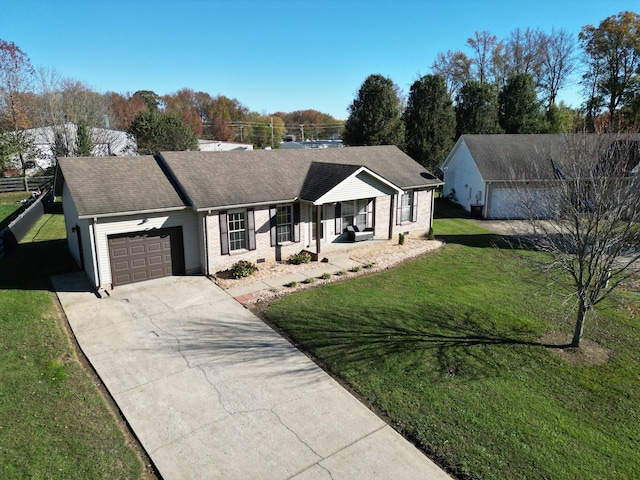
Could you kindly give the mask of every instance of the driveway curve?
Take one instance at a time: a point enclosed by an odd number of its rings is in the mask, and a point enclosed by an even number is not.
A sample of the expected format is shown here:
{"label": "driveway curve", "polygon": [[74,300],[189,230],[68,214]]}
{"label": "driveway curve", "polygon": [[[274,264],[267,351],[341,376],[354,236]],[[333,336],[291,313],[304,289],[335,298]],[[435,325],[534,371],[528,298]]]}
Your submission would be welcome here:
{"label": "driveway curve", "polygon": [[164,479],[377,479],[450,479],[443,471],[300,352],[206,277],[170,277],[119,287],[97,297],[81,273],[54,277],[52,281],[77,341]]}

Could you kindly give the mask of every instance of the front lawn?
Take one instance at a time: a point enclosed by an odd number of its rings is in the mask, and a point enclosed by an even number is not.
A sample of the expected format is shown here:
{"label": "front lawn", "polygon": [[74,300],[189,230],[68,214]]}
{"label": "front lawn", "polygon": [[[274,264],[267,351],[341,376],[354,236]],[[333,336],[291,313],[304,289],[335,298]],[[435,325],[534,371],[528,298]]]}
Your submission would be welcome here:
{"label": "front lawn", "polygon": [[78,359],[66,333],[54,293],[50,291],[49,275],[72,271],[74,267],[66,249],[63,215],[45,215],[18,247],[0,262],[0,479],[134,479],[142,476],[142,464],[96,387],[96,383]]}
{"label": "front lawn", "polygon": [[[640,318],[631,314],[627,304],[614,305],[585,327],[585,335],[613,352],[608,364],[587,366],[564,361],[555,350],[541,345],[541,336],[551,331],[572,332],[573,319],[560,302],[530,282],[530,274],[512,252],[495,249],[496,238],[469,219],[443,218],[436,220],[434,231],[448,242],[443,249],[389,271],[293,294],[272,304],[266,313],[269,320],[349,387],[442,466],[458,478],[635,479],[640,475],[639,429],[640,380]],[[639,294],[624,293],[625,301],[639,303]]]}

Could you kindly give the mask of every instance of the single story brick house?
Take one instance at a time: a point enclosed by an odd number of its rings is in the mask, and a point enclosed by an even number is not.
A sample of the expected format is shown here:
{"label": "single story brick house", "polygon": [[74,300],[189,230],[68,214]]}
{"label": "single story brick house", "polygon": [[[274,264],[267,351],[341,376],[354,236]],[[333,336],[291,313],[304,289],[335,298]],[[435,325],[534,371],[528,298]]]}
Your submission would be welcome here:
{"label": "single story brick house", "polygon": [[432,225],[434,190],[441,182],[395,146],[376,146],[333,149],[208,152],[164,152],[154,156],[95,158],[60,158],[56,183],[57,192],[62,196],[69,250],[96,288],[106,288],[163,276],[181,274],[212,274],[230,267],[240,259],[257,263],[282,260],[305,249],[319,259],[326,244],[346,241],[349,225],[373,232],[373,239],[389,239],[401,234],[425,235]]}

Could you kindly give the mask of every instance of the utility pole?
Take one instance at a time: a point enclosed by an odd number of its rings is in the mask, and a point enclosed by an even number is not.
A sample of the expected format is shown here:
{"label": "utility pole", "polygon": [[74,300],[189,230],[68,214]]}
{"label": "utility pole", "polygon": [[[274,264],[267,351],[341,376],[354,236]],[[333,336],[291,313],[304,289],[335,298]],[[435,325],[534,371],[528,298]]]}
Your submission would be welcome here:
{"label": "utility pole", "polygon": [[305,139],[304,138],[304,124],[300,124],[302,125],[299,125],[301,132],[302,141],[303,143]]}

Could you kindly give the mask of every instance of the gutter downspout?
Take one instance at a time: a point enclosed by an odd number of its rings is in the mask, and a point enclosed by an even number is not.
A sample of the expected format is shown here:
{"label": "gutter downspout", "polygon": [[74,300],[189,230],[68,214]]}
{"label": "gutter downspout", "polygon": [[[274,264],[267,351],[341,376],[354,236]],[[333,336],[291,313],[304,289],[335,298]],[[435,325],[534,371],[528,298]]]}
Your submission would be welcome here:
{"label": "gutter downspout", "polygon": [[96,226],[97,218],[94,217],[91,221],[91,225],[93,240],[93,252],[95,259],[96,286],[95,284],[96,289],[99,289],[101,284],[101,280],[99,260],[98,253],[97,243]]}
{"label": "gutter downspout", "polygon": [[486,183],[485,181],[484,203],[485,207],[484,218],[489,220],[490,216],[489,214],[491,209],[490,201],[491,197],[490,192],[491,188],[491,181],[487,181]]}
{"label": "gutter downspout", "polygon": [[208,212],[204,213],[203,218],[203,230],[204,252],[205,270],[205,274],[207,277],[211,277],[210,270],[209,260],[208,247],[208,217],[211,212],[210,209]]}

